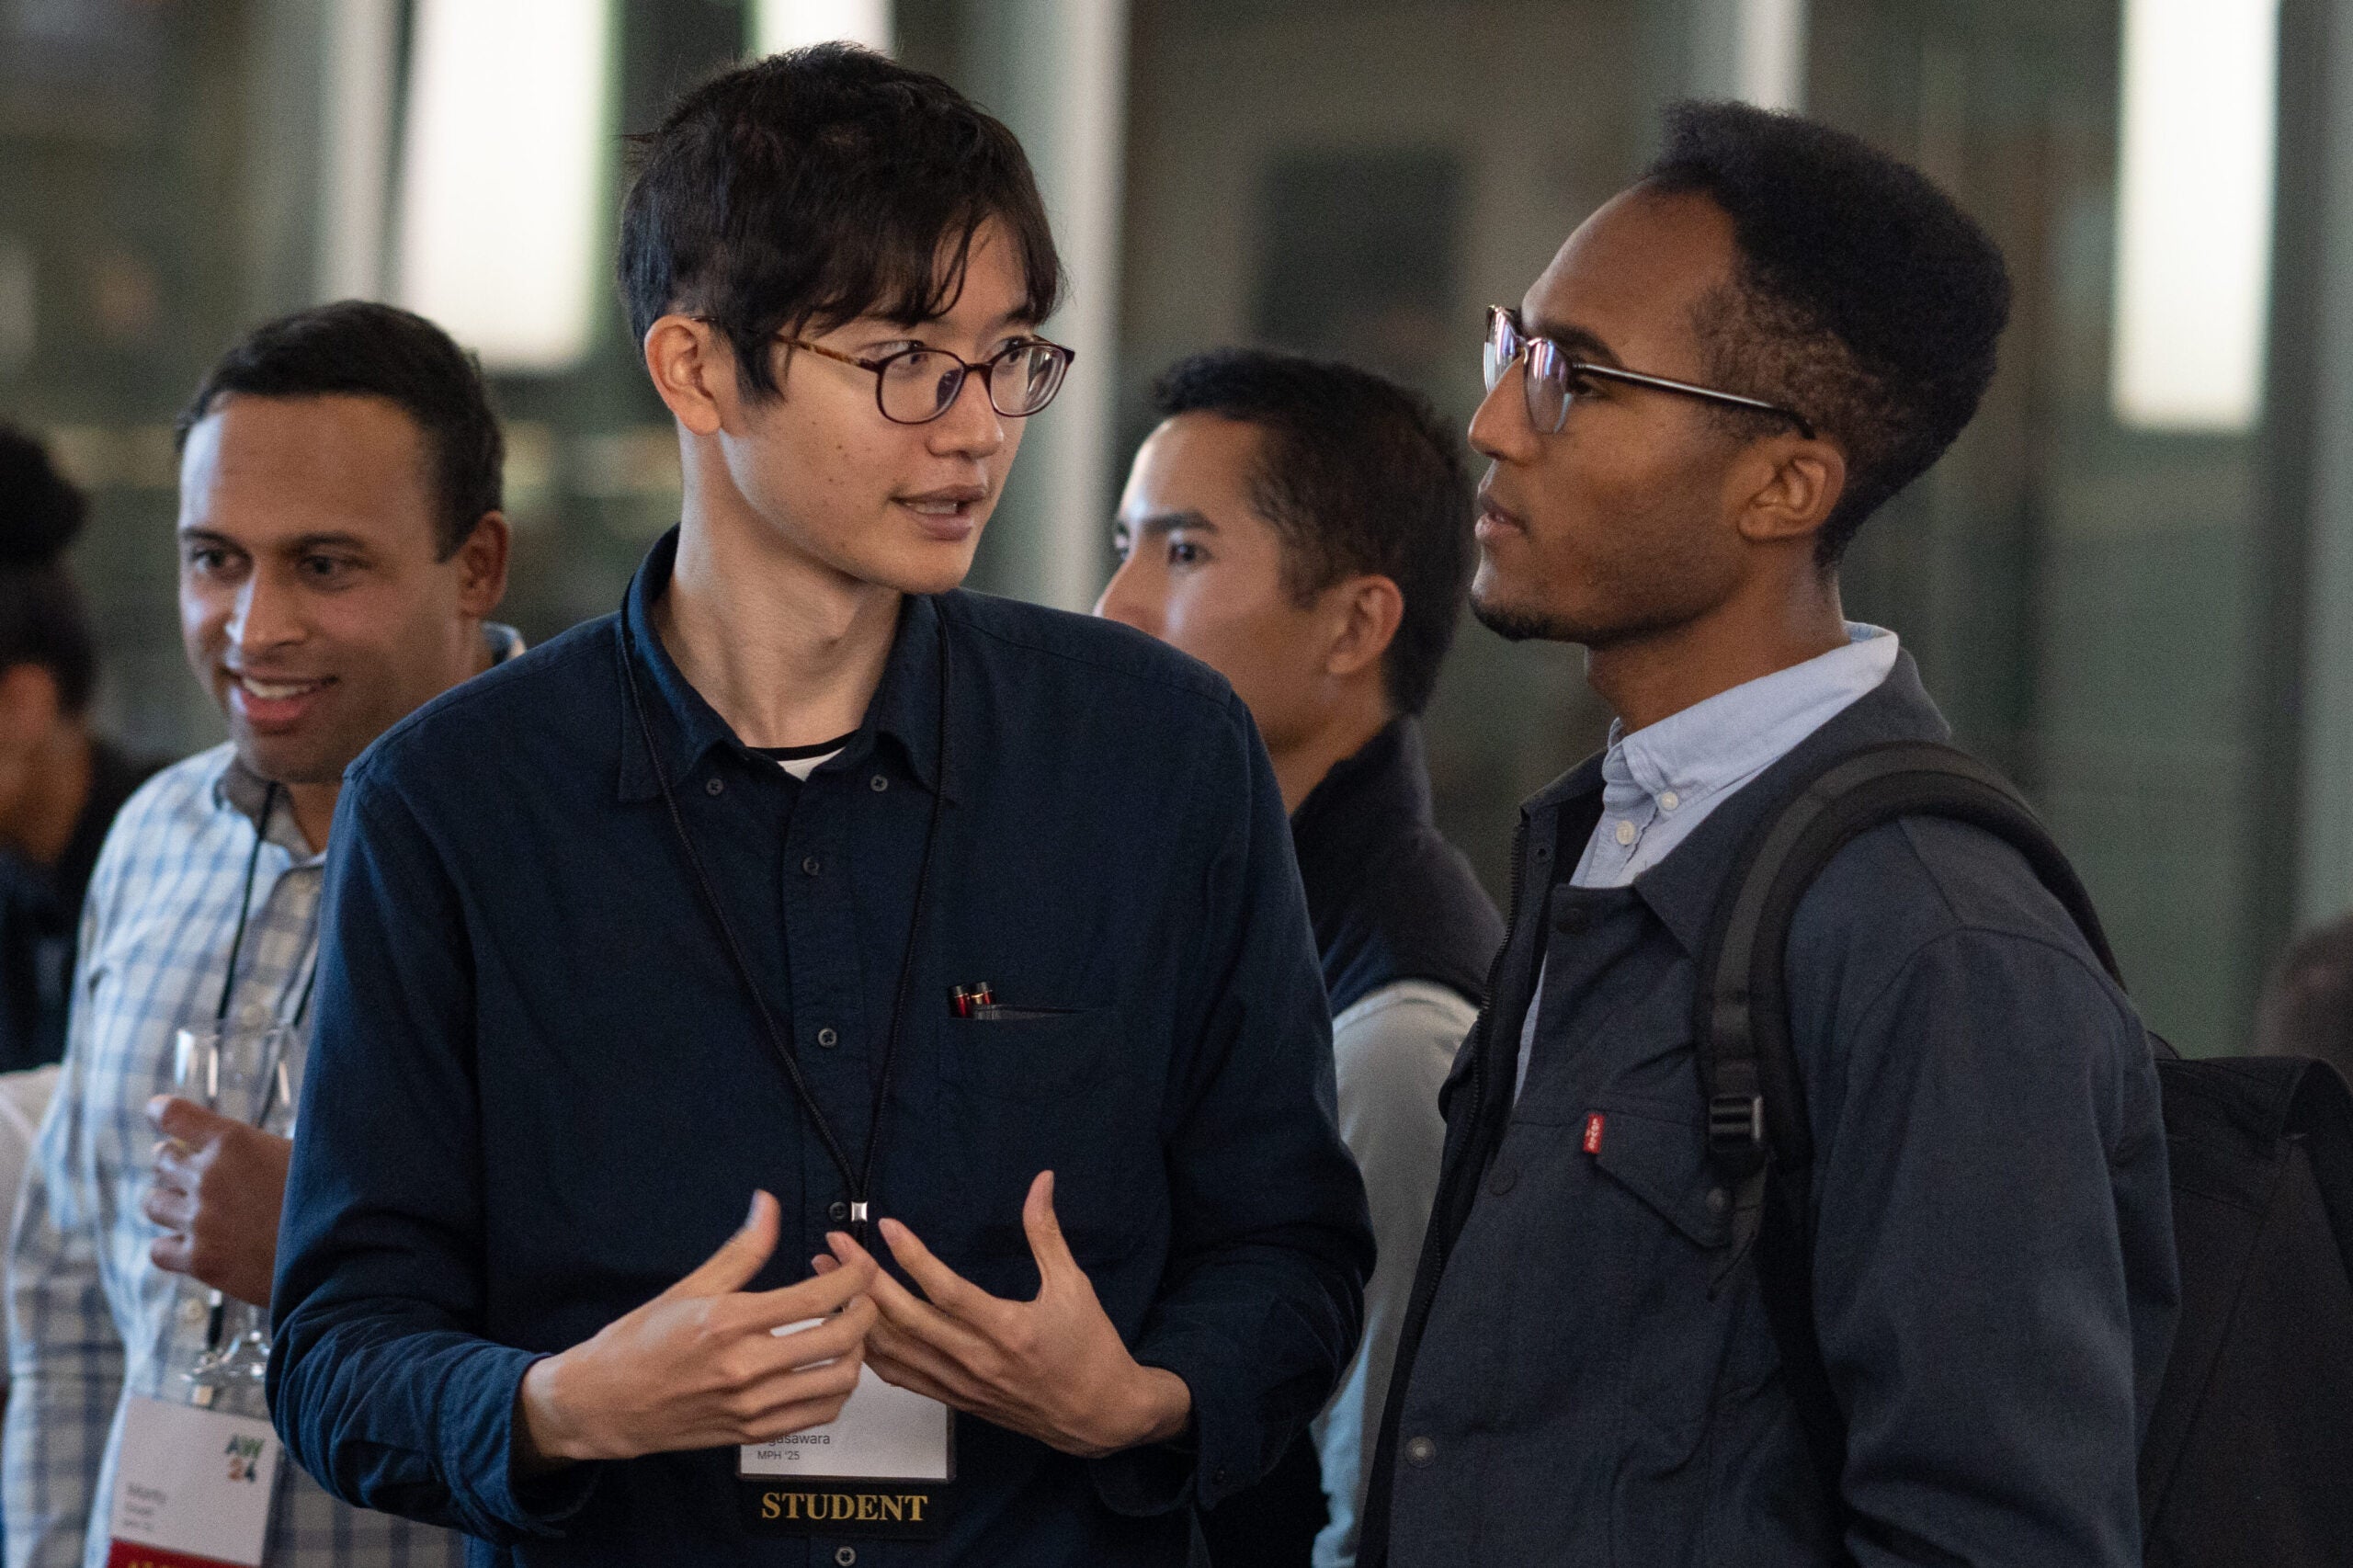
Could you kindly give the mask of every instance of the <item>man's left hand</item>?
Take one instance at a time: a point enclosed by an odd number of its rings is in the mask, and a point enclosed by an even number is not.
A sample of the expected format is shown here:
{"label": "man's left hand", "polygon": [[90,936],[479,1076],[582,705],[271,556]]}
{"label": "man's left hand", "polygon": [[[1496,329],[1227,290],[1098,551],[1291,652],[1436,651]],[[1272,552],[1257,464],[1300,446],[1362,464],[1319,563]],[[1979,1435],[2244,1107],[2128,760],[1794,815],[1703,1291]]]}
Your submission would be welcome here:
{"label": "man's left hand", "polygon": [[167,1233],[151,1244],[151,1259],[165,1270],[191,1276],[232,1297],[266,1309],[269,1301],[280,1217],[292,1143],[175,1096],[158,1096],[147,1106],[147,1119],[165,1136],[156,1152],[153,1182],[142,1205],[144,1214]]}
{"label": "man's left hand", "polygon": [[[886,1381],[1080,1457],[1096,1457],[1181,1435],[1191,1419],[1191,1392],[1179,1376],[1133,1360],[1064,1239],[1052,1208],[1053,1173],[1044,1171],[1032,1182],[1022,1218],[1041,1281],[1039,1294],[1027,1302],[992,1297],[940,1262],[906,1226],[886,1218],[879,1225],[892,1254],[924,1293],[920,1298],[880,1268],[869,1291],[881,1314],[867,1336],[867,1364]],[[831,1244],[844,1263],[863,1254],[857,1243],[837,1233]]]}

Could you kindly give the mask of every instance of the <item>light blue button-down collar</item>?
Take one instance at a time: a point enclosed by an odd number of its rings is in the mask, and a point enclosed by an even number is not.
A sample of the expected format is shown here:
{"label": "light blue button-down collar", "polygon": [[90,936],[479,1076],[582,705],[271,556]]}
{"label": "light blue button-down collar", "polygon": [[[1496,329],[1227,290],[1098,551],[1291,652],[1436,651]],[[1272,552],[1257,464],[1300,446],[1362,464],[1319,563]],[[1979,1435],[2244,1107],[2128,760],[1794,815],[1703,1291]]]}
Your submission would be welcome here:
{"label": "light blue button-down collar", "polygon": [[1899,639],[1890,631],[1848,622],[1847,646],[1718,694],[1631,734],[1613,722],[1603,764],[1603,812],[1572,880],[1575,886],[1597,888],[1626,886],[1680,844],[1718,804],[1770,767],[1835,715],[1885,681],[1896,660]]}

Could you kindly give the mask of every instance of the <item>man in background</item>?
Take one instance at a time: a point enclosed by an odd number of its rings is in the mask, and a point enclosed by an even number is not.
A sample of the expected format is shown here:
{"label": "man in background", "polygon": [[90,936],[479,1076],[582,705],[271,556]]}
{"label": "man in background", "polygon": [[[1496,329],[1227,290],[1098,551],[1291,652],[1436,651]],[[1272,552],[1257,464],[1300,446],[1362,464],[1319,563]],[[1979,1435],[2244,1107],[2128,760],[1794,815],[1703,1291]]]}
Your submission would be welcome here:
{"label": "man in background", "polygon": [[1218,1568],[1307,1563],[1343,1568],[1353,1562],[1364,1471],[1438,1176],[1445,1131],[1437,1093],[1482,1000],[1502,923],[1462,856],[1436,831],[1419,722],[1454,634],[1472,564],[1470,488],[1451,433],[1404,389],[1354,368],[1261,352],[1224,350],[1179,362],[1157,385],[1158,426],[1136,455],[1115,530],[1121,563],[1096,610],[1165,640],[1222,673],[1247,704],[1267,744],[1288,813],[1332,1012],[1340,1130],[1366,1180],[1380,1253],[1366,1291],[1365,1335],[1334,1401],[1269,1478],[1204,1517]]}
{"label": "man in background", "polygon": [[[290,1144],[167,1095],[178,1028],[290,1027],[299,1051],[307,1025],[324,854],[344,769],[379,733],[420,704],[516,650],[515,634],[486,620],[505,592],[509,531],[500,510],[503,440],[474,363],[428,321],[382,305],[345,302],[258,327],[215,365],[180,420],[179,604],[188,663],[227,719],[231,740],[163,771],[131,800],[99,857],[85,918],[63,1080],[40,1141],[11,1242],[7,1317],[13,1387],[4,1438],[6,1541],[9,1568],[98,1568],[108,1561],[119,1448],[133,1396],[188,1403],[183,1370],[208,1346],[208,1314],[176,1278],[184,1272],[239,1301],[267,1306]],[[298,1472],[278,1487],[263,1561],[274,1568],[454,1568],[464,1553],[458,1537],[338,1502]]]}
{"label": "man in background", "polygon": [[85,524],[85,501],[30,437],[0,427],[0,1073],[54,1063],[63,1052],[68,998],[81,905],[104,838],[117,811],[157,765],[125,754],[94,733],[87,718],[98,675],[96,646],[84,601],[63,557]]}

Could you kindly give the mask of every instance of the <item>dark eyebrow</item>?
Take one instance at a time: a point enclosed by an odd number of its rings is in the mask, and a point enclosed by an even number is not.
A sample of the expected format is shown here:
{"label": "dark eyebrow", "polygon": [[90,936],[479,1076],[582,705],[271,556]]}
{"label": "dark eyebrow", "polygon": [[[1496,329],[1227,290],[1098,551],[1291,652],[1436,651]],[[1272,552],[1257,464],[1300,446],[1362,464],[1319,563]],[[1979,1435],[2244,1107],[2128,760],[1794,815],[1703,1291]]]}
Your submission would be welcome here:
{"label": "dark eyebrow", "polygon": [[[300,536],[273,547],[283,553],[297,554],[323,548],[343,548],[365,552],[372,548],[369,541],[362,536],[347,532],[322,531]],[[250,553],[250,546],[217,530],[199,526],[179,528],[178,536],[182,541],[208,544]]]}
{"label": "dark eyebrow", "polygon": [[1527,326],[1529,334],[1551,339],[1568,353],[1572,358],[1614,365],[1619,362],[1617,355],[1598,335],[1580,326],[1540,318]]}
{"label": "dark eyebrow", "polygon": [[1141,539],[1162,537],[1179,529],[1212,533],[1219,531],[1215,523],[1199,511],[1187,511],[1152,514],[1131,526],[1134,535]]}

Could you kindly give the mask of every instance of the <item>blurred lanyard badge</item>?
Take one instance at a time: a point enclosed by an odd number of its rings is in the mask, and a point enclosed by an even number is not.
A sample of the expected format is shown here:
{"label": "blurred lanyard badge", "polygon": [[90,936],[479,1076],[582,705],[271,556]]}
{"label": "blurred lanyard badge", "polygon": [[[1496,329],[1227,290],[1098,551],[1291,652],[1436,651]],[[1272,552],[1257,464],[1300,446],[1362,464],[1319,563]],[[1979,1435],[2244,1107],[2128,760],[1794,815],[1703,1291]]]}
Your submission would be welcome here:
{"label": "blurred lanyard badge", "polygon": [[[941,1533],[948,1486],[954,1480],[953,1413],[938,1401],[892,1386],[865,1368],[838,1419],[766,1443],[739,1449],[738,1471],[745,1525],[757,1534],[855,1535],[913,1540],[934,1540]],[[779,1327],[779,1336],[816,1325],[816,1319]]]}
{"label": "blurred lanyard badge", "polygon": [[126,1401],[106,1568],[258,1568],[263,1561],[276,1485],[284,1453],[269,1421],[137,1396]]}

